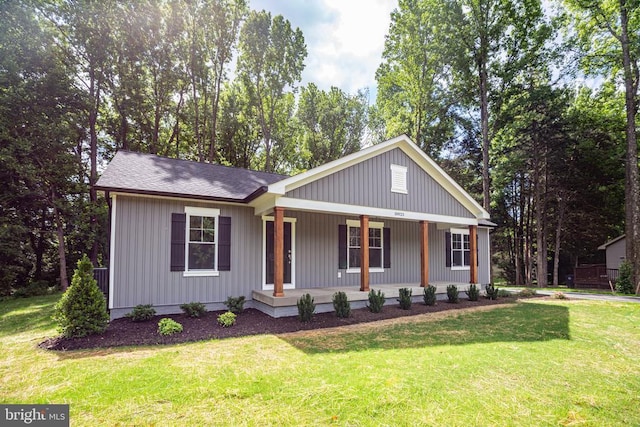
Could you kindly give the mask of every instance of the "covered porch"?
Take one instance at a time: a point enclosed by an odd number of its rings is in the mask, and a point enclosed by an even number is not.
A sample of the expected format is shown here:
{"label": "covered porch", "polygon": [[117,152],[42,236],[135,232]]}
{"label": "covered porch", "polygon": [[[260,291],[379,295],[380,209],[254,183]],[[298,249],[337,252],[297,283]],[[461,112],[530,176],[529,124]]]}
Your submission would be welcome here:
{"label": "covered porch", "polygon": [[[368,291],[362,291],[358,286],[336,286],[332,287],[303,288],[287,290],[285,295],[277,297],[273,295],[273,291],[254,290],[252,294],[253,307],[273,317],[284,317],[297,315],[297,301],[305,294],[310,294],[314,299],[317,313],[333,311],[332,299],[334,294],[338,292],[345,292],[350,303],[352,309],[365,308],[368,302]],[[412,298],[414,302],[421,302],[423,298],[423,287],[416,283],[407,284],[386,284],[370,285],[369,289],[375,291],[379,290],[385,295],[386,305],[397,304],[396,300],[399,296],[399,288],[410,288],[412,292]],[[456,285],[462,297],[470,285],[466,283],[455,283],[433,282],[429,284],[437,288],[436,293],[439,300],[446,300],[446,287],[452,284]]]}

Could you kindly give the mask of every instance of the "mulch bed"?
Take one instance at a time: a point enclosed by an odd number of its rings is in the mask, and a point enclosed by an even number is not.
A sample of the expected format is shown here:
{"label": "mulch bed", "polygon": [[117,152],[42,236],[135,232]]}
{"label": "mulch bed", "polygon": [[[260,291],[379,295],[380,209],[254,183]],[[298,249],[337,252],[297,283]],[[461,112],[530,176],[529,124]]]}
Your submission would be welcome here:
{"label": "mulch bed", "polygon": [[[224,328],[217,323],[217,316],[224,311],[208,312],[200,318],[190,318],[183,314],[156,316],[145,322],[134,322],[127,318],[117,319],[111,322],[103,334],[77,338],[54,337],[46,340],[38,345],[43,349],[63,351],[70,350],[140,345],[173,344],[187,342],[264,334],[279,334],[307,330],[336,327],[423,314],[500,304],[515,302],[514,296],[495,300],[481,299],[475,302],[462,299],[456,304],[440,301],[434,306],[427,306],[422,303],[413,303],[410,310],[400,309],[398,305],[384,306],[381,313],[371,313],[367,308],[352,310],[351,317],[345,319],[337,317],[334,312],[315,314],[311,322],[303,323],[296,317],[273,318],[255,309],[247,309],[238,315],[235,326]],[[183,332],[168,336],[162,336],[157,333],[158,321],[166,317],[171,318],[183,325]]]}

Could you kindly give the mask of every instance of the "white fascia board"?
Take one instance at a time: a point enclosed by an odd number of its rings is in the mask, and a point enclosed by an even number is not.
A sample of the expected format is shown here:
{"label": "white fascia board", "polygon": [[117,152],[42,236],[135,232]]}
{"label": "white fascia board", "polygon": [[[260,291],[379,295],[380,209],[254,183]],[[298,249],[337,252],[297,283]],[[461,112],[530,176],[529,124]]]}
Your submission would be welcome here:
{"label": "white fascia board", "polygon": [[251,201],[248,205],[254,208],[254,215],[261,216],[271,211],[276,204],[277,196],[269,193],[266,193]]}
{"label": "white fascia board", "polygon": [[358,216],[362,215],[366,215],[377,218],[384,218],[400,220],[407,220],[418,221],[422,220],[437,223],[444,223],[458,225],[478,225],[478,218],[453,217],[449,216],[407,211],[402,211],[396,210],[344,204],[290,198],[286,197],[280,197],[277,201],[277,206],[287,209],[293,209],[301,211],[320,212],[324,213],[350,215]]}
{"label": "white fascia board", "polygon": [[111,195],[117,195],[123,197],[139,198],[150,199],[167,200],[172,201],[177,201],[181,202],[185,204],[198,204],[219,205],[242,206],[247,207],[247,203],[237,202],[232,202],[211,200],[191,198],[187,198],[168,196],[133,193],[113,191],[109,191]]}
{"label": "white fascia board", "polygon": [[109,259],[109,281],[108,304],[109,309],[114,309],[114,292],[115,272],[116,230],[117,198],[117,194],[111,194],[111,213],[110,236]]}

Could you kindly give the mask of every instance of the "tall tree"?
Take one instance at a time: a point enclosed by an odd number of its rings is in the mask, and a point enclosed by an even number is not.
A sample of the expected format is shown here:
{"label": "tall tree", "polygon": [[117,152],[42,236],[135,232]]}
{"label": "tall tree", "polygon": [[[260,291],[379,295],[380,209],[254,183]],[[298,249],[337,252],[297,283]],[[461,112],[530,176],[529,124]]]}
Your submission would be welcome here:
{"label": "tall tree", "polygon": [[637,1],[621,0],[564,0],[573,17],[573,22],[578,31],[579,40],[585,53],[583,64],[588,73],[603,75],[612,79],[622,76],[625,91],[626,133],[625,177],[625,214],[626,256],[633,266],[633,278],[636,289],[636,293],[640,293],[640,187],[638,165],[638,153],[636,129],[636,120],[638,100],[638,87],[640,80],[639,62],[640,58],[640,5]]}
{"label": "tall tree", "polygon": [[271,14],[265,11],[251,11],[240,33],[240,55],[238,61],[238,72],[250,95],[260,123],[264,147],[264,171],[273,171],[272,147],[278,142],[273,139],[277,131],[277,114],[286,100],[286,93],[294,90],[301,77],[307,52],[303,35],[300,29],[293,30],[289,21],[280,15],[271,19]]}

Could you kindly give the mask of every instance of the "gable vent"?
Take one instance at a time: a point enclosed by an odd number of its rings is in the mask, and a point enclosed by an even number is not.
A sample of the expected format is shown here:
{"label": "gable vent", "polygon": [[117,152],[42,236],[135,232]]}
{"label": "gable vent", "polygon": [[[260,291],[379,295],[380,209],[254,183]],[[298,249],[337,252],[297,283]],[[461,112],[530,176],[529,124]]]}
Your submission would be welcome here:
{"label": "gable vent", "polygon": [[407,181],[406,177],[407,171],[407,167],[393,164],[392,163],[390,167],[391,171],[391,181],[392,183],[391,188],[391,192],[406,194],[408,193],[407,188]]}

